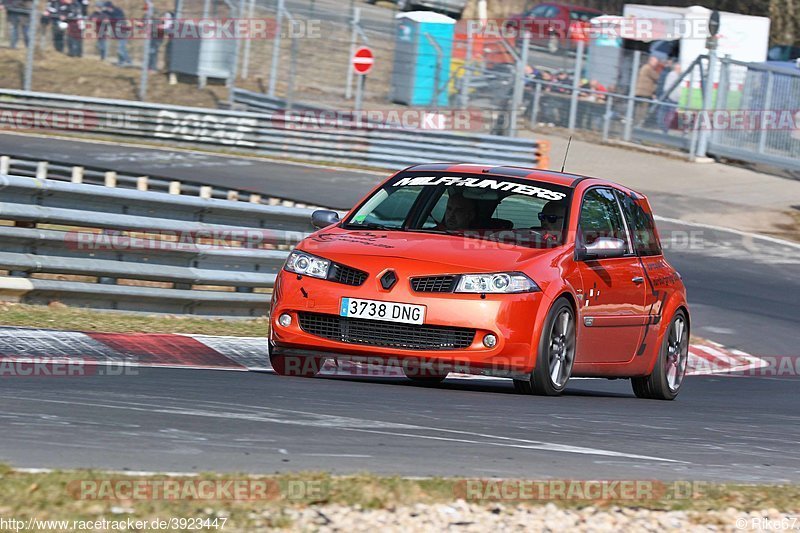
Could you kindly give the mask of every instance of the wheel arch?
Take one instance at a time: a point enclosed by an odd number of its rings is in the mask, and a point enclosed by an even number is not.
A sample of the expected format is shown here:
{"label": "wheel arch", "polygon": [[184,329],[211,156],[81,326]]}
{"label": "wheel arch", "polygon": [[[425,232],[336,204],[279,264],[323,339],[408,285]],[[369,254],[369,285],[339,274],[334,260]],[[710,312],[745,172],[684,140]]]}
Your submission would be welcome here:
{"label": "wheel arch", "polygon": [[539,308],[537,313],[536,324],[532,333],[531,345],[532,351],[530,359],[530,371],[535,367],[539,354],[539,349],[541,337],[544,333],[546,319],[553,307],[559,299],[564,298],[569,304],[573,312],[576,323],[576,335],[577,333],[579,316],[576,297],[571,291],[569,287],[565,286],[554,292],[554,296],[548,297]]}

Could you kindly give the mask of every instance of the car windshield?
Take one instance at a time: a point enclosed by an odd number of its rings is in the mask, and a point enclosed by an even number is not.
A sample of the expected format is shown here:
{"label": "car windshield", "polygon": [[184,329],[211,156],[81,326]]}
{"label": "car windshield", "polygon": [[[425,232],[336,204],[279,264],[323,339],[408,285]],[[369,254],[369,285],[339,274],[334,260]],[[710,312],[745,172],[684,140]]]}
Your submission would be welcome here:
{"label": "car windshield", "polygon": [[380,188],[359,206],[343,225],[344,229],[364,229],[436,233],[478,238],[531,247],[548,247],[562,244],[570,196],[568,188],[536,181],[499,176],[425,175],[406,174],[397,177]]}

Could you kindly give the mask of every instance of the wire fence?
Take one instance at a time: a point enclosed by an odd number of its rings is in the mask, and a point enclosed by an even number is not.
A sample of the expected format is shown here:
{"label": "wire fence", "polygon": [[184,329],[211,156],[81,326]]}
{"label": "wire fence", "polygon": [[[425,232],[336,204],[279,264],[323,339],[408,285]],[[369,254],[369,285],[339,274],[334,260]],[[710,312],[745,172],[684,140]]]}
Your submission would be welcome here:
{"label": "wire fence", "polygon": [[[781,121],[800,102],[800,73],[701,55],[688,65],[664,56],[652,64],[649,44],[610,46],[597,40],[541,35],[495,36],[469,32],[469,19],[456,24],[451,37],[424,35],[433,45],[420,48],[413,60],[426,67],[412,75],[428,79],[432,94],[426,103],[410,102],[398,97],[404,78],[405,51],[399,49],[405,27],[396,7],[379,9],[356,1],[343,2],[338,10],[316,0],[180,0],[177,7],[156,3],[153,16],[161,23],[172,8],[173,28],[196,27],[210,19],[217,27],[211,38],[130,39],[126,47],[134,65],[142,66],[156,47],[155,69],[173,74],[180,81],[225,83],[229,89],[228,105],[255,105],[234,101],[237,87],[259,92],[282,103],[281,108],[353,110],[358,76],[353,73],[351,59],[356,46],[368,45],[375,55],[374,67],[365,79],[363,101],[365,109],[390,113],[411,109],[446,113],[462,109],[482,119],[468,122],[469,132],[511,136],[529,136],[559,128],[595,135],[600,139],[644,143],[683,149],[692,157],[708,154],[747,161],[764,162],[791,169],[797,168],[800,115]],[[257,21],[265,32],[219,39],[219,29],[231,20],[244,21],[251,32]],[[52,54],[52,25],[42,24],[38,39],[44,55]],[[106,61],[111,61],[122,43],[111,39],[106,50]],[[100,54],[99,42],[84,41],[84,55]],[[141,18],[141,8],[130,6],[128,15]],[[442,127],[457,129],[451,120]],[[146,76],[140,94],[146,95]]]}

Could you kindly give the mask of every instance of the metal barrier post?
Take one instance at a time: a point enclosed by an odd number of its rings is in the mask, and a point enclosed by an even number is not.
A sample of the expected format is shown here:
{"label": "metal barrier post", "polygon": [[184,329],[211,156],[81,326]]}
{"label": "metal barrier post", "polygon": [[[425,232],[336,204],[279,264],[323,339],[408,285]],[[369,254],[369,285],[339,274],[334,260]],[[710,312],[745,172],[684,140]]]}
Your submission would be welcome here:
{"label": "metal barrier post", "polygon": [[635,99],[636,86],[638,79],[638,73],[641,60],[641,51],[637,50],[634,53],[632,65],[630,84],[628,95],[624,133],[623,136],[623,140],[627,142],[631,141],[636,100]]}
{"label": "metal barrier post", "polygon": [[464,72],[461,81],[461,89],[459,97],[459,102],[461,109],[467,109],[469,102],[469,93],[472,75],[472,66],[473,44],[472,32],[468,28],[467,36],[466,51],[464,67]]}
{"label": "metal barrier post", "polygon": [[542,87],[541,83],[536,82],[535,87],[534,94],[531,112],[529,120],[529,128],[532,129],[538,122],[538,117],[541,99]]}
{"label": "metal barrier post", "polygon": [[578,41],[577,46],[575,66],[570,104],[568,128],[570,134],[574,132],[576,123],[578,100],[582,70],[583,55],[585,45],[583,41]]}
{"label": "metal barrier post", "polygon": [[268,95],[274,98],[277,81],[280,55],[282,24],[282,20],[284,12],[284,0],[278,0],[276,18],[276,32],[273,41],[272,59],[271,62],[269,78]]}
{"label": "metal barrier post", "polygon": [[518,110],[522,102],[526,75],[526,68],[528,65],[528,60],[531,36],[529,31],[525,31],[523,36],[521,53],[517,63],[511,106],[509,117],[509,135],[513,137],[517,135]]}
{"label": "metal barrier post", "polygon": [[444,54],[441,47],[433,36],[426,32],[425,37],[434,48],[436,54],[434,78],[432,102],[433,108],[434,110],[438,110],[439,106],[439,95],[441,90],[440,85],[440,72]]}
{"label": "metal barrier post", "polygon": [[291,111],[293,104],[294,87],[296,76],[298,57],[298,39],[294,33],[294,26],[296,22],[293,18],[290,21],[290,26],[292,30],[290,37],[290,68],[288,76],[288,82],[286,100],[286,110]]}
{"label": "metal barrier post", "polygon": [[[229,90],[229,103],[231,106],[234,102],[234,94],[236,82],[236,78],[238,74],[239,61],[241,45],[241,39],[236,39],[234,50],[234,55],[231,66],[227,83]],[[236,13],[237,17],[241,18],[244,12],[244,4],[245,0],[239,0],[239,2]]]}
{"label": "metal barrier post", "polygon": [[[774,88],[774,73],[771,71],[767,71],[767,82],[766,93],[764,101],[764,111],[770,110],[772,103],[772,95]],[[766,147],[766,141],[767,129],[762,125],[759,134],[758,153],[763,154]]]}
{"label": "metal barrier post", "polygon": [[[241,78],[245,81],[249,75],[249,66],[251,51],[251,43],[252,39],[249,37],[245,40],[244,47],[242,65]],[[255,0],[249,0],[248,5],[248,19],[252,21],[254,14]]]}
{"label": "metal barrier post", "polygon": [[[716,67],[717,57],[716,50],[710,47],[708,57],[708,67],[703,97],[703,101],[701,113],[708,113],[713,111],[714,105],[713,97],[714,87],[714,76]],[[701,130],[698,144],[697,157],[706,157],[711,128],[707,127]]]}
{"label": "metal barrier post", "polygon": [[608,95],[606,101],[606,105],[603,123],[603,129],[602,136],[603,142],[608,142],[610,133],[610,124],[613,111],[613,96]]}
{"label": "metal barrier post", "polygon": [[32,84],[32,75],[34,59],[34,53],[36,45],[39,15],[38,0],[33,0],[31,6],[30,17],[28,31],[28,43],[23,83],[23,90],[30,91]]}
{"label": "metal barrier post", "polygon": [[356,82],[356,89],[354,107],[354,111],[357,113],[361,111],[362,107],[363,93],[364,89],[365,75],[363,74],[358,74],[358,78]]}
{"label": "metal barrier post", "polygon": [[730,88],[730,55],[726,55],[720,59],[720,80],[718,86],[716,109],[727,109],[728,105],[728,95]]}
{"label": "metal barrier post", "polygon": [[146,102],[147,96],[147,92],[149,68],[150,51],[152,35],[153,4],[151,0],[145,0],[147,8],[146,11],[145,30],[145,38],[143,44],[143,55],[140,76],[139,99]]}
{"label": "metal barrier post", "polygon": [[[361,11],[359,7],[354,7],[352,11],[351,29],[350,50],[349,58],[354,57],[358,42],[358,26],[360,22],[360,15]],[[354,73],[352,68],[348,63],[347,70],[346,79],[345,98],[349,100],[352,98],[352,86]]]}

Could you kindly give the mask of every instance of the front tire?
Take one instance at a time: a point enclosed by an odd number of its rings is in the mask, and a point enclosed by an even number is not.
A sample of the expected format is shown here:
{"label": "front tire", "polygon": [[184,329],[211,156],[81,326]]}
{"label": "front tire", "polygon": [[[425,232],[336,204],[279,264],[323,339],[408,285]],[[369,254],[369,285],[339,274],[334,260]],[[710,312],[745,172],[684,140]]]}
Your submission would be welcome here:
{"label": "front tire", "polygon": [[631,381],[634,394],[639,398],[665,400],[673,400],[677,397],[684,379],[688,362],[689,330],[688,320],[684,311],[678,310],[673,318],[663,341],[660,352],[653,371],[649,376],[632,378]]}
{"label": "front tire", "polygon": [[308,378],[316,376],[320,371],[326,360],[325,358],[312,356],[296,356],[276,355],[270,354],[270,362],[275,373],[281,376],[285,376],[304,377]]}
{"label": "front tire", "polygon": [[538,354],[535,367],[529,379],[523,380],[514,380],[515,389],[520,393],[550,396],[560,395],[564,390],[570,378],[575,357],[576,349],[576,340],[575,313],[567,298],[559,298],[548,313],[539,343]]}

